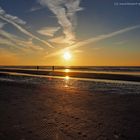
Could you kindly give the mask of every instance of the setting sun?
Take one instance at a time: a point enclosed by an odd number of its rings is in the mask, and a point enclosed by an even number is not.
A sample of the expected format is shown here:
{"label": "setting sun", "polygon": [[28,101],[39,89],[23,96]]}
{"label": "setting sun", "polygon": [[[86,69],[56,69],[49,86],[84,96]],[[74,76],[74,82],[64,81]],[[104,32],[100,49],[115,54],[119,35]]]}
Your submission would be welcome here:
{"label": "setting sun", "polygon": [[63,54],[63,58],[66,60],[70,60],[72,56],[70,52],[66,52]]}

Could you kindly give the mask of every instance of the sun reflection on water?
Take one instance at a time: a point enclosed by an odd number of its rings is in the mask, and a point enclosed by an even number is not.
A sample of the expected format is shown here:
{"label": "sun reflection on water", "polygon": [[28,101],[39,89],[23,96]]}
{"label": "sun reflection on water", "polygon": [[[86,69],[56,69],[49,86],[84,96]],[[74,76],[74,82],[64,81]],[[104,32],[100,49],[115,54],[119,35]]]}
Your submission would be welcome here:
{"label": "sun reflection on water", "polygon": [[69,76],[65,76],[64,80],[65,78],[65,83],[64,87],[68,88],[69,86],[69,79],[70,77]]}
{"label": "sun reflection on water", "polygon": [[69,69],[65,69],[65,70],[63,71],[67,73],[71,71]]}
{"label": "sun reflection on water", "polygon": [[65,80],[69,80],[70,77],[69,76],[65,76]]}

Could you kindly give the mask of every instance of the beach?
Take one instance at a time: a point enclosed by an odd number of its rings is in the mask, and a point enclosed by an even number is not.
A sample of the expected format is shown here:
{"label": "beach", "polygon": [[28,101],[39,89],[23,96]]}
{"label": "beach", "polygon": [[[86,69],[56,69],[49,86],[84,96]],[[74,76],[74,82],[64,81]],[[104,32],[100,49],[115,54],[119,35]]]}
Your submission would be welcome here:
{"label": "beach", "polygon": [[3,75],[4,73],[8,74],[13,73],[28,74],[31,75],[52,76],[63,77],[67,76],[75,78],[83,78],[94,79],[92,78],[97,79],[103,79],[114,80],[129,81],[133,81],[140,82],[140,73],[136,74],[138,73],[132,73],[122,72],[118,71],[120,72],[109,72],[101,71],[103,72],[98,71],[88,72],[90,71],[85,72],[87,71],[72,71],[69,69],[57,70],[53,71],[55,70],[45,70],[39,69],[41,70],[31,69],[25,69],[9,68],[0,68],[0,75]]}
{"label": "beach", "polygon": [[12,75],[3,75],[0,79],[0,125],[0,139],[3,140],[11,139],[16,140],[26,140],[30,139],[37,140],[79,140],[83,139],[92,140],[139,140],[140,136],[139,129],[140,131],[140,86],[139,82],[135,83],[136,82],[108,81],[100,81],[96,80],[90,81],[77,79],[61,78],[43,77]]}
{"label": "beach", "polygon": [[72,0],[0,0],[0,140],[140,140],[140,0]]}

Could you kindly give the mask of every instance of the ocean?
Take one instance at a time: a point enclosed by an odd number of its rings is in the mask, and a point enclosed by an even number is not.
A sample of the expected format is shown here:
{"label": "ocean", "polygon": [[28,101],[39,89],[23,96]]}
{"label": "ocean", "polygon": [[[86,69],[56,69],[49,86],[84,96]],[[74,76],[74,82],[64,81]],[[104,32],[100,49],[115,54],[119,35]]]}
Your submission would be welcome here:
{"label": "ocean", "polygon": [[[127,72],[133,73],[137,73],[137,74],[139,73],[140,75],[140,66],[54,66],[55,70],[65,71],[66,69],[70,71],[85,72],[90,72],[88,73],[93,72],[118,72],[129,73]],[[37,66],[0,66],[0,68],[7,68],[22,69],[37,69]],[[52,66],[38,66],[40,70],[52,70]]]}

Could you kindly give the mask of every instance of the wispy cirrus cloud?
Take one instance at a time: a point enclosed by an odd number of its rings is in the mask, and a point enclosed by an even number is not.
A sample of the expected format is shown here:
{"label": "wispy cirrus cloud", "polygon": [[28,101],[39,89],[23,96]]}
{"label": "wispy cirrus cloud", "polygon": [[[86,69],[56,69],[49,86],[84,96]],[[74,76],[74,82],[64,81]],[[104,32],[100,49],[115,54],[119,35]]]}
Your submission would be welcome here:
{"label": "wispy cirrus cloud", "polygon": [[4,44],[17,47],[19,48],[20,47],[16,45],[16,41],[14,40],[16,40],[14,35],[12,35],[8,33],[1,29],[0,30],[0,40],[1,40],[0,44]]}
{"label": "wispy cirrus cloud", "polygon": [[26,35],[32,38],[37,40],[42,43],[52,48],[54,48],[51,44],[46,41],[43,40],[33,34],[25,29],[21,26],[20,25],[20,24],[24,24],[27,23],[17,17],[15,16],[14,16],[7,14],[6,13],[1,7],[0,9],[0,19],[1,19],[11,24],[15,27],[20,31]]}
{"label": "wispy cirrus cloud", "polygon": [[[40,52],[44,50],[43,48],[33,43],[33,42],[32,38],[30,38],[27,40],[21,40],[23,39],[15,35],[3,30],[3,28],[6,23],[0,21],[0,46],[4,49],[2,50],[7,50],[7,47],[11,50],[14,50],[19,51],[25,53],[29,53],[33,51],[38,52]],[[6,47],[4,47],[5,45]]]}
{"label": "wispy cirrus cloud", "polygon": [[123,45],[129,41],[127,40],[122,40],[124,41],[119,41],[114,43],[114,45]]}
{"label": "wispy cirrus cloud", "polygon": [[2,45],[6,46],[5,45],[10,47],[16,45],[14,43],[9,40],[5,39],[7,38],[0,37],[0,46],[4,46]]}
{"label": "wispy cirrus cloud", "polygon": [[17,36],[16,36],[1,29],[0,30],[0,44],[3,45],[7,45],[12,48],[18,50],[22,51],[23,52],[39,51],[43,51],[44,49],[39,46],[35,45],[32,40],[32,38],[29,38],[29,40],[23,40]]}
{"label": "wispy cirrus cloud", "polygon": [[60,36],[56,37],[49,39],[50,42],[58,44],[67,44],[68,43],[64,36]]}
{"label": "wispy cirrus cloud", "polygon": [[3,28],[6,23],[2,22],[0,22],[0,29]]}
{"label": "wispy cirrus cloud", "polygon": [[78,44],[73,45],[70,47],[71,49],[81,47],[91,43],[97,42],[102,40],[110,38],[124,33],[132,30],[140,28],[140,25],[135,25],[137,26],[133,26],[125,28],[122,29],[114,32],[102,35],[92,38],[86,40],[81,42],[76,43]]}
{"label": "wispy cirrus cloud", "polygon": [[69,43],[67,44],[72,44],[74,43],[76,39],[74,30],[77,23],[76,20],[76,12],[83,9],[79,7],[81,0],[38,0],[39,3],[43,6],[47,6],[56,16],[58,20],[58,22],[63,29],[63,32],[65,36],[65,42]]}
{"label": "wispy cirrus cloud", "polygon": [[48,36],[53,37],[55,34],[60,28],[61,27],[44,27],[37,31],[39,34]]}
{"label": "wispy cirrus cloud", "polygon": [[9,19],[11,21],[16,22],[14,23],[25,25],[27,23],[25,21],[21,19],[16,16],[11,15],[6,13],[5,10],[3,10],[0,6],[0,15],[1,15],[7,19]]}
{"label": "wispy cirrus cloud", "polygon": [[135,25],[137,26],[133,26],[125,28],[122,29],[111,33],[100,35],[96,37],[91,38],[77,43],[69,47],[68,47],[56,52],[49,55],[46,57],[50,57],[61,54],[67,50],[70,50],[77,49],[77,48],[85,46],[91,43],[95,43],[103,40],[106,39],[117,36],[118,35],[120,35],[133,30],[138,29],[140,28],[140,25]]}
{"label": "wispy cirrus cloud", "polygon": [[34,12],[42,9],[42,7],[40,6],[36,6],[32,7],[29,11],[30,12]]}

